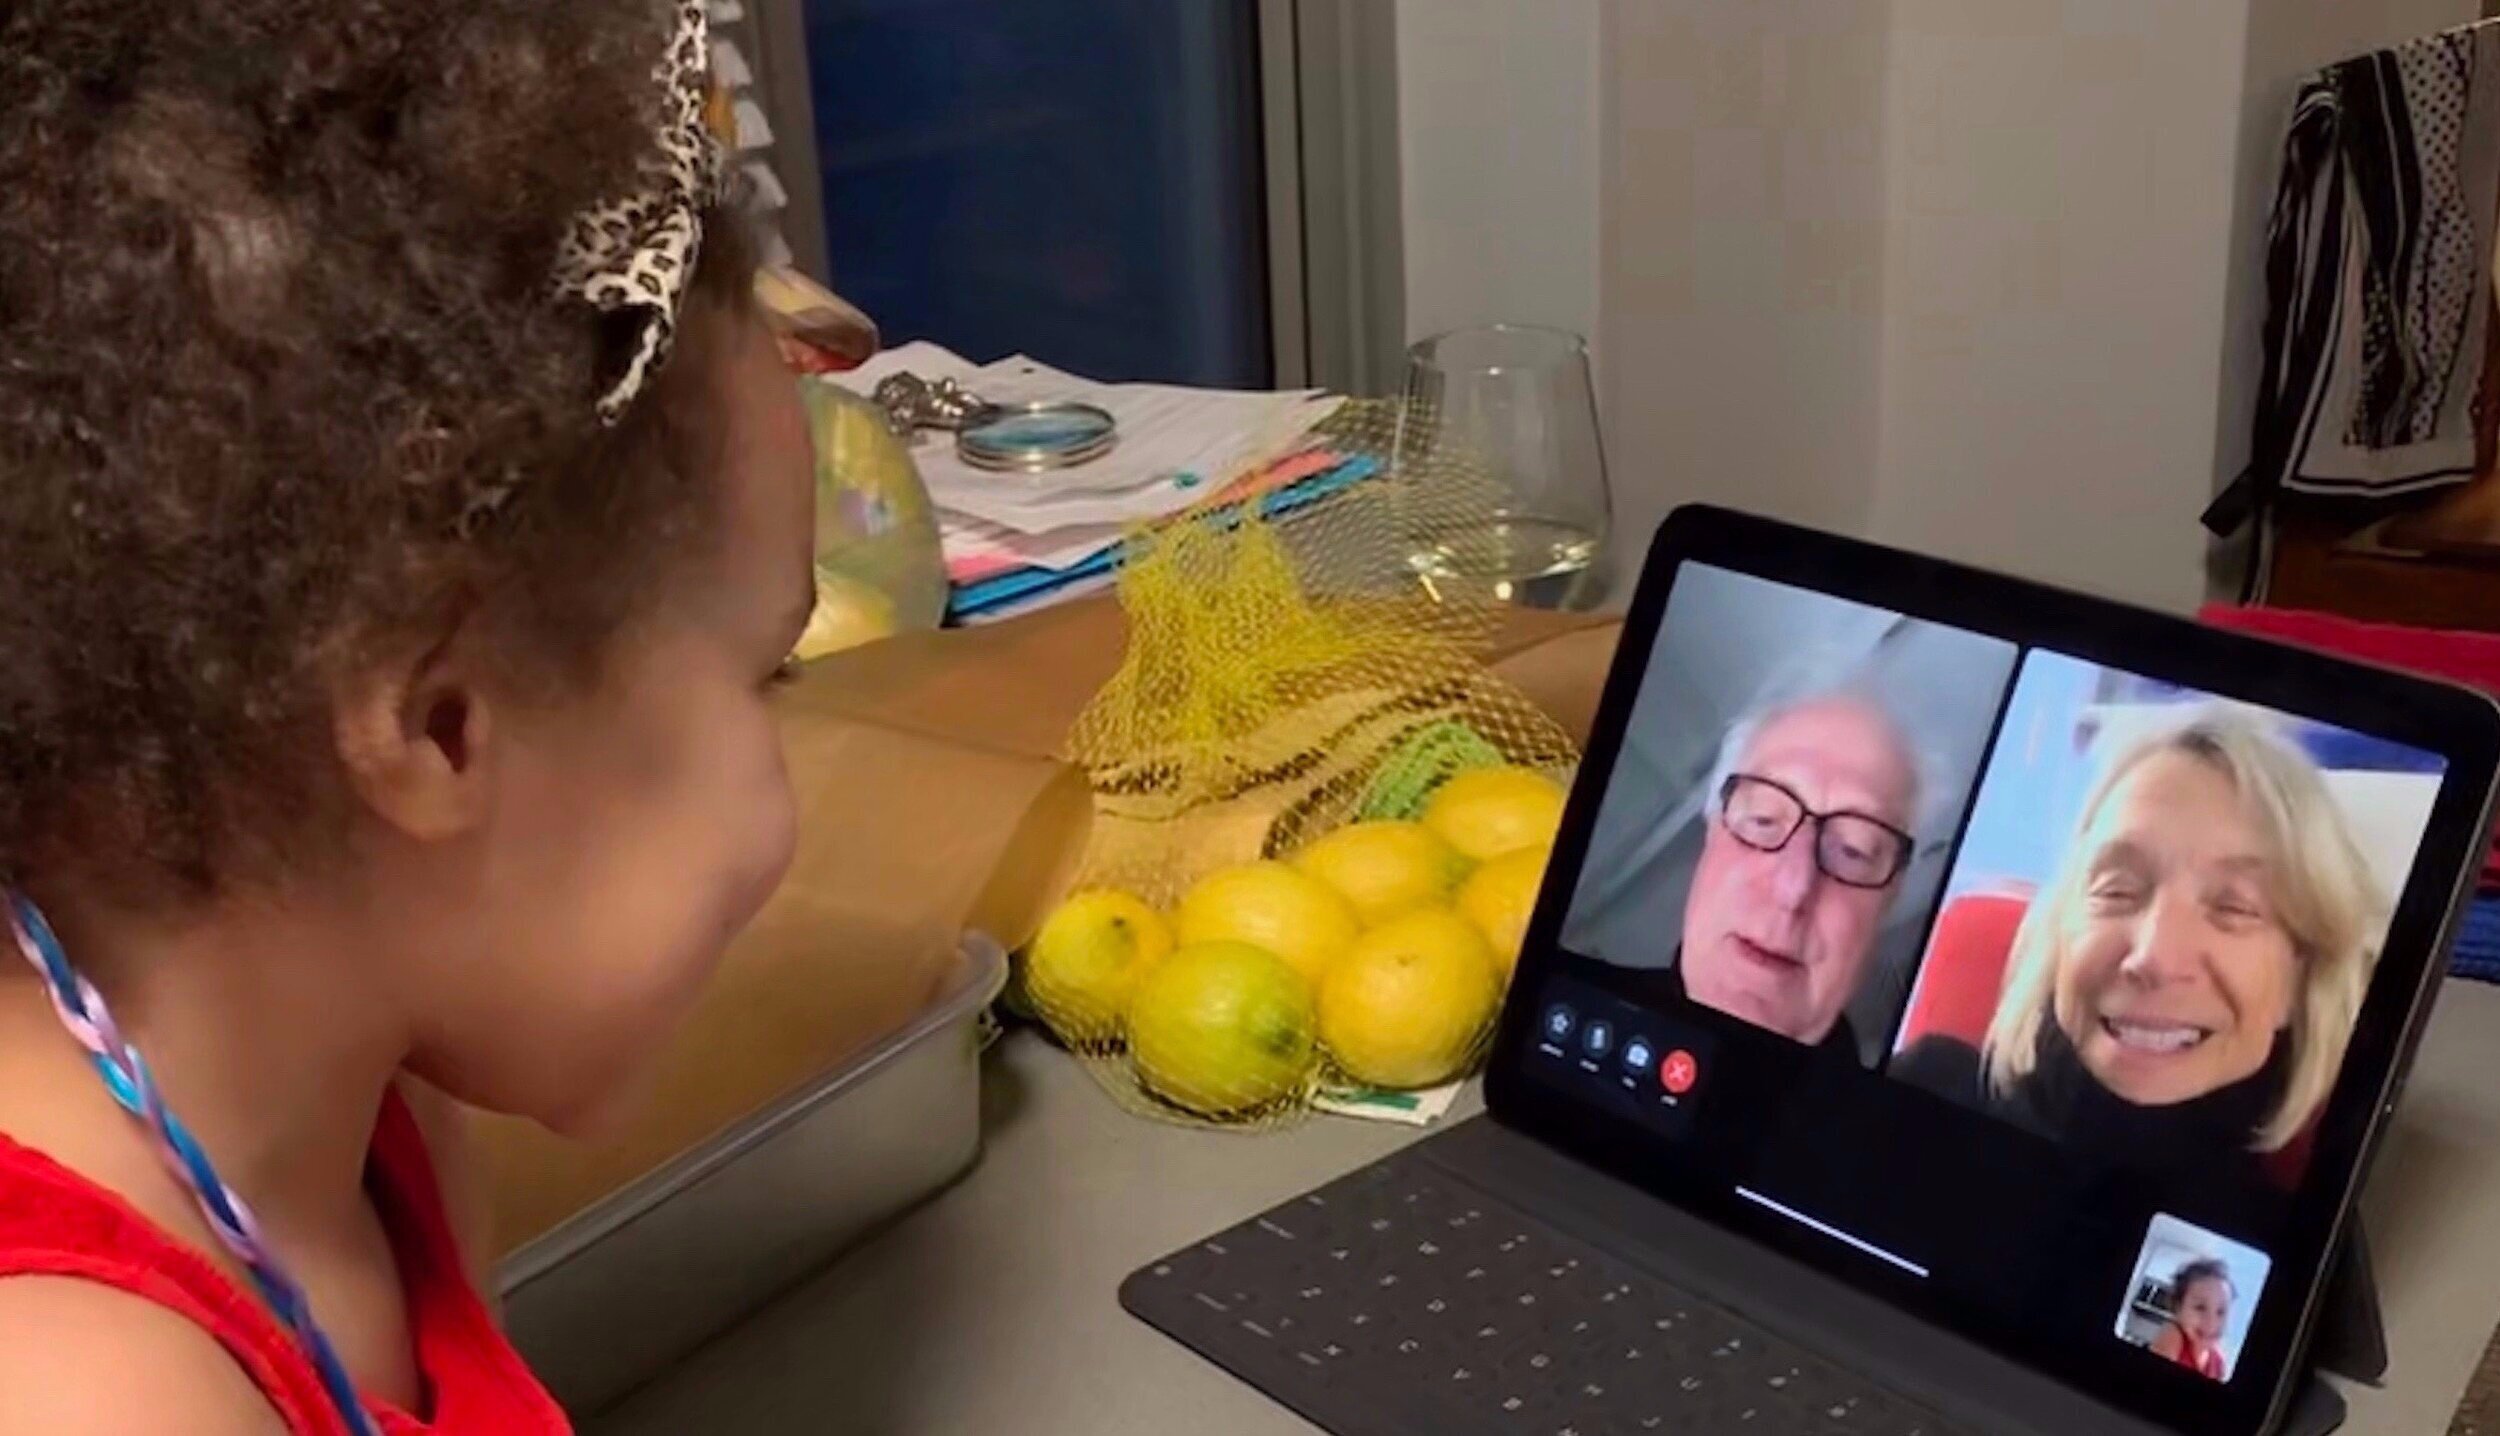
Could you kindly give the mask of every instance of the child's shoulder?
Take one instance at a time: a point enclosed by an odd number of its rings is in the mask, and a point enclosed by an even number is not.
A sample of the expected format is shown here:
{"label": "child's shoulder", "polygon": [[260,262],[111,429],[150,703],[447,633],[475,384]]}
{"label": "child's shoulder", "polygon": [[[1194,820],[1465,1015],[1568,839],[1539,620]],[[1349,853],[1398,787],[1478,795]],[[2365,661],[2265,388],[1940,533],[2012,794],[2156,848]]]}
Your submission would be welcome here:
{"label": "child's shoulder", "polygon": [[0,1276],[0,1331],[44,1333],[43,1341],[0,1341],[0,1436],[26,1436],[71,1431],[107,1436],[152,1436],[178,1430],[203,1436],[275,1436],[286,1429],[274,1408],[211,1334],[173,1311],[134,1293],[80,1278],[48,1276]]}

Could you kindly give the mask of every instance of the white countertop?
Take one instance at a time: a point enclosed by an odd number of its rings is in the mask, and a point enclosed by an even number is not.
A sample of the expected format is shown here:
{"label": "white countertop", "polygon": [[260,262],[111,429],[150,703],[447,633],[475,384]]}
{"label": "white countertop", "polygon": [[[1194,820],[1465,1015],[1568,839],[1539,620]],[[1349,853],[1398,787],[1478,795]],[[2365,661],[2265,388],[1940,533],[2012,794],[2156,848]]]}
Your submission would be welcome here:
{"label": "white countertop", "polygon": [[[719,1436],[806,1431],[936,1436],[1308,1436],[1313,1428],[1121,1311],[1116,1287],[1140,1265],[1374,1159],[1420,1134],[1411,1129],[1322,1118],[1280,1135],[1250,1137],[1190,1131],[1142,1121],[1117,1110],[1076,1063],[1030,1034],[1015,1035],[989,1057],[985,1157],[968,1177],[602,1419],[586,1424],[587,1436]],[[2500,1316],[2500,987],[2452,981],[2443,995],[2396,1125],[2363,1202],[2386,1309],[2392,1366],[2385,1390],[2349,1390],[2352,1436],[2436,1436],[2445,1426]]]}

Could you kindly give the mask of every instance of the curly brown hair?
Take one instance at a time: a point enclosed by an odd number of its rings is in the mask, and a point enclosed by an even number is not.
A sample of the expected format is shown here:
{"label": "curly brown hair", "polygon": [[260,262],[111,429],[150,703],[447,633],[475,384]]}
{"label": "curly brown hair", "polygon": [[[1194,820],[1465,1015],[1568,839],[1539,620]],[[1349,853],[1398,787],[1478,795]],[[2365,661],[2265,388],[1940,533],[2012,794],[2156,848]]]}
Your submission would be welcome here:
{"label": "curly brown hair", "polygon": [[[318,818],[339,810],[329,696],[361,663],[465,619],[508,631],[513,670],[588,679],[664,563],[708,522],[718,392],[704,377],[753,277],[734,223],[713,215],[676,359],[619,424],[601,429],[592,404],[623,355],[615,327],[550,283],[560,237],[577,210],[629,190],[655,142],[659,94],[650,70],[669,27],[658,0],[344,0],[308,11],[298,0],[22,0],[0,7],[0,882],[99,877],[200,896],[317,843]],[[484,497],[509,491],[484,524],[472,522]]]}

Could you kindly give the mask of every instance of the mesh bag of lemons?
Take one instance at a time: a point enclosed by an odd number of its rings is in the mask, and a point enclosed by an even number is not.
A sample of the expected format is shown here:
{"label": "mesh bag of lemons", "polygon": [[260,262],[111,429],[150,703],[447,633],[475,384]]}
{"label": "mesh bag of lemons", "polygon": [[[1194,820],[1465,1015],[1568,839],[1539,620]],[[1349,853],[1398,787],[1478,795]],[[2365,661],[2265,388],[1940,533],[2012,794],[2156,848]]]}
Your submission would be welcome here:
{"label": "mesh bag of lemons", "polygon": [[[1022,998],[1124,1107],[1182,1123],[1260,1129],[1297,1121],[1321,1094],[1434,1088],[1479,1065],[1540,883],[1577,753],[1568,732],[1480,662],[1498,614],[1491,600],[1423,591],[1401,549],[1422,498],[1381,477],[1290,520],[1210,514],[1135,540],[1119,584],[1131,631],[1124,663],[1077,721],[1070,749],[1095,791],[1095,823],[1076,888],[1021,955]],[[1470,491],[1453,483],[1429,495],[1441,510],[1464,510]]]}

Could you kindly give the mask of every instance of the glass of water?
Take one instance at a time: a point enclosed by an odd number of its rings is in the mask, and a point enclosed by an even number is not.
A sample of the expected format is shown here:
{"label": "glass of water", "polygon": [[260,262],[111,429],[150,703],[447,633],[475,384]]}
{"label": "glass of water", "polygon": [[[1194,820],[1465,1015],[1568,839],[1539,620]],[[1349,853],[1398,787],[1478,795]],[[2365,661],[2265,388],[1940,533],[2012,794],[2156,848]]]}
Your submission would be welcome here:
{"label": "glass of water", "polygon": [[1389,475],[1411,570],[1435,599],[1487,600],[1556,609],[1592,607],[1603,598],[1599,566],[1612,516],[1609,488],[1586,344],[1574,333],[1541,327],[1500,325],[1460,330],[1423,340],[1410,349]]}

